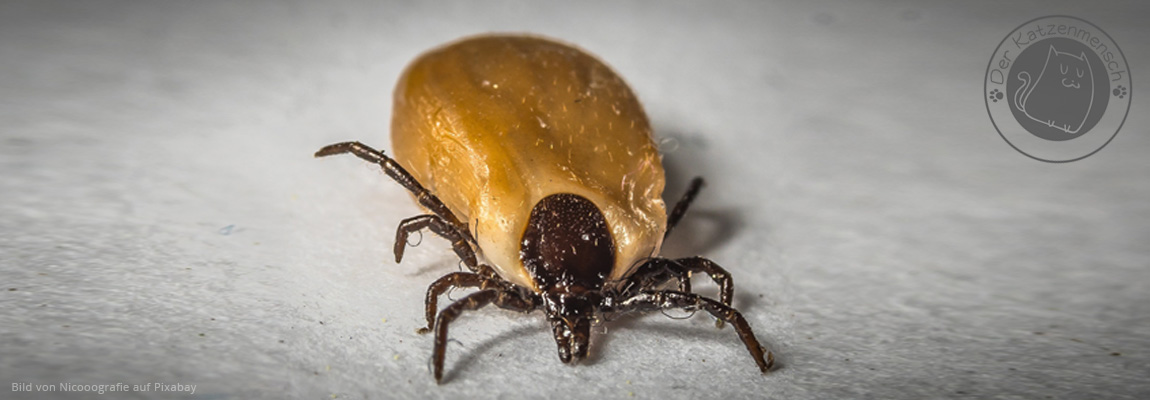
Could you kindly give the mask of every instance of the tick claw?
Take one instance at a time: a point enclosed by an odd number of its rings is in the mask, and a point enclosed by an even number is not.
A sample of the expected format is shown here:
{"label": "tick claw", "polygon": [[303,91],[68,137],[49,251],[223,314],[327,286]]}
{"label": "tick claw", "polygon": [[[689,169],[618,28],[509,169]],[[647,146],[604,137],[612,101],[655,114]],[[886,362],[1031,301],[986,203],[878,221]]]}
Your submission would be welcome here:
{"label": "tick claw", "polygon": [[406,243],[400,235],[398,235],[393,249],[396,264],[400,263],[403,258],[405,250]]}

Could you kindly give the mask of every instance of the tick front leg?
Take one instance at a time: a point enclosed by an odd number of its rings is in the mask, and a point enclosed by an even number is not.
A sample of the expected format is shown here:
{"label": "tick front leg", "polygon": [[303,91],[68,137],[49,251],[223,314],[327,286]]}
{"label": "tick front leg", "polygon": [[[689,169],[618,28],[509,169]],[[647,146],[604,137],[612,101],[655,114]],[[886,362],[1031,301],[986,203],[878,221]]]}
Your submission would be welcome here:
{"label": "tick front leg", "polygon": [[494,302],[498,307],[523,312],[530,312],[536,307],[537,303],[522,298],[515,291],[499,290],[486,290],[469,295],[447,307],[439,313],[435,326],[436,330],[435,343],[433,354],[433,374],[437,383],[441,382],[448,335],[448,325],[465,311],[476,310]]}
{"label": "tick front leg", "polygon": [[650,258],[628,277],[621,292],[628,296],[634,295],[641,291],[648,291],[660,289],[663,285],[672,280],[676,280],[680,292],[691,292],[691,284],[688,270],[674,260],[663,258]]}
{"label": "tick front leg", "polygon": [[621,302],[616,310],[620,312],[637,311],[647,311],[673,309],[681,309],[686,311],[705,310],[717,318],[731,324],[760,369],[764,373],[768,372],[773,365],[773,354],[759,343],[747,321],[737,310],[720,302],[691,293],[687,293],[672,291],[644,291]]}
{"label": "tick front leg", "polygon": [[471,243],[475,242],[468,232],[466,227],[450,210],[442,201],[428,191],[409,173],[393,159],[387,156],[383,152],[358,142],[344,142],[324,146],[313,155],[318,158],[339,154],[350,153],[366,161],[377,164],[384,170],[387,175],[407,189],[414,195],[419,203],[435,214],[441,217],[461,232]]}
{"label": "tick front leg", "polygon": [[456,254],[472,272],[487,276],[494,276],[494,270],[484,265],[478,264],[475,251],[468,241],[467,236],[446,220],[436,215],[427,214],[409,218],[401,222],[397,229],[396,238],[393,248],[397,264],[401,261],[405,251],[409,235],[427,227],[433,232],[450,241]]}
{"label": "tick front leg", "polygon": [[477,288],[481,290],[487,290],[495,288],[507,290],[500,281],[480,274],[461,272],[457,272],[443,276],[431,284],[428,288],[425,301],[425,311],[427,326],[418,330],[418,333],[425,334],[429,332],[434,328],[438,299],[445,292],[454,288]]}
{"label": "tick front leg", "polygon": [[[710,260],[702,257],[690,257],[675,260],[676,264],[688,271],[687,276],[694,272],[700,272],[705,273],[719,286],[719,301],[724,305],[731,306],[733,295],[733,280],[730,273],[717,264]],[[716,327],[721,329],[724,323],[723,319],[716,319]]]}
{"label": "tick front leg", "polygon": [[[630,277],[623,293],[631,295],[640,291],[651,291],[659,289],[664,283],[673,279],[678,279],[679,292],[692,292],[690,280],[691,274],[697,272],[706,273],[716,284],[719,288],[719,302],[730,307],[733,297],[733,280],[730,274],[719,265],[708,259],[701,257],[690,257],[673,260],[661,258],[652,258],[644,264]],[[716,327],[722,328],[724,323],[721,319],[716,321]]]}

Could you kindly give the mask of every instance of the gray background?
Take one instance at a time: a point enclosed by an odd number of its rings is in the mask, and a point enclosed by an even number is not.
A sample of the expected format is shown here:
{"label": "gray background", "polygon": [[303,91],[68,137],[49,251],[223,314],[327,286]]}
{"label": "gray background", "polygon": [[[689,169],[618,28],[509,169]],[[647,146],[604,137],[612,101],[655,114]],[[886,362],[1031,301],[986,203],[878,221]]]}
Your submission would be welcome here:
{"label": "gray background", "polygon": [[[1148,115],[1137,83],[1150,75],[1149,2],[937,2],[676,2],[598,3],[581,5],[460,2],[421,5],[368,2],[6,2],[0,10],[0,398],[91,398],[97,394],[10,393],[9,383],[196,383],[196,394],[118,393],[108,398],[514,398],[544,395],[584,398],[939,398],[1134,398],[1150,396],[1150,144]],[[730,329],[716,331],[705,315],[679,321],[656,314],[613,321],[596,338],[588,365],[561,365],[544,319],[491,309],[461,318],[447,360],[447,384],[436,387],[426,367],[432,338],[418,335],[425,285],[458,266],[445,241],[428,238],[399,266],[389,259],[394,226],[418,211],[404,190],[371,167],[350,157],[314,161],[310,153],[329,142],[354,139],[387,148],[391,89],[403,66],[422,51],[460,36],[489,31],[529,31],[578,44],[611,64],[638,91],[665,144],[671,200],[694,174],[710,182],[664,254],[707,255],[735,274],[738,306],[778,356],[782,369],[762,377]],[[989,123],[981,92],[986,63],[1000,40],[1019,23],[1047,14],[1072,14],[1101,26],[1121,45],[1135,76],[1135,101],[1124,129],[1110,146],[1090,158],[1063,166],[1036,162],[1010,149]]]}

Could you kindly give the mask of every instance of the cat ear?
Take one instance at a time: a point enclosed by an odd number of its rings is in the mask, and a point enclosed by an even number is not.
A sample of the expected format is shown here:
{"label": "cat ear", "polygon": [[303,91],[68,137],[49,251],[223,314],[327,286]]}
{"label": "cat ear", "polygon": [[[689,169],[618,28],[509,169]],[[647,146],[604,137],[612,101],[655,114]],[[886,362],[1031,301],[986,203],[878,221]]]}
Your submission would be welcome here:
{"label": "cat ear", "polygon": [[1059,53],[1056,48],[1052,45],[1050,47],[1050,52],[1049,50],[1048,56],[1053,56],[1058,54]]}

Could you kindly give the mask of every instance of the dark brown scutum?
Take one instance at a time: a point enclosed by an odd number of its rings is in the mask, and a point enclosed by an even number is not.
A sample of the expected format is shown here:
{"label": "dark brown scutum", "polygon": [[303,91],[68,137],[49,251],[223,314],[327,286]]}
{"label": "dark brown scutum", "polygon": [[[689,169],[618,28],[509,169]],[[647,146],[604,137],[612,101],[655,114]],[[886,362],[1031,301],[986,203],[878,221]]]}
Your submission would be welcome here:
{"label": "dark brown scutum", "polygon": [[542,292],[548,292],[553,290],[568,291],[599,290],[614,266],[615,256],[614,242],[603,214],[591,201],[578,195],[564,193],[549,196],[539,201],[533,209],[521,242],[520,256],[522,263]]}

